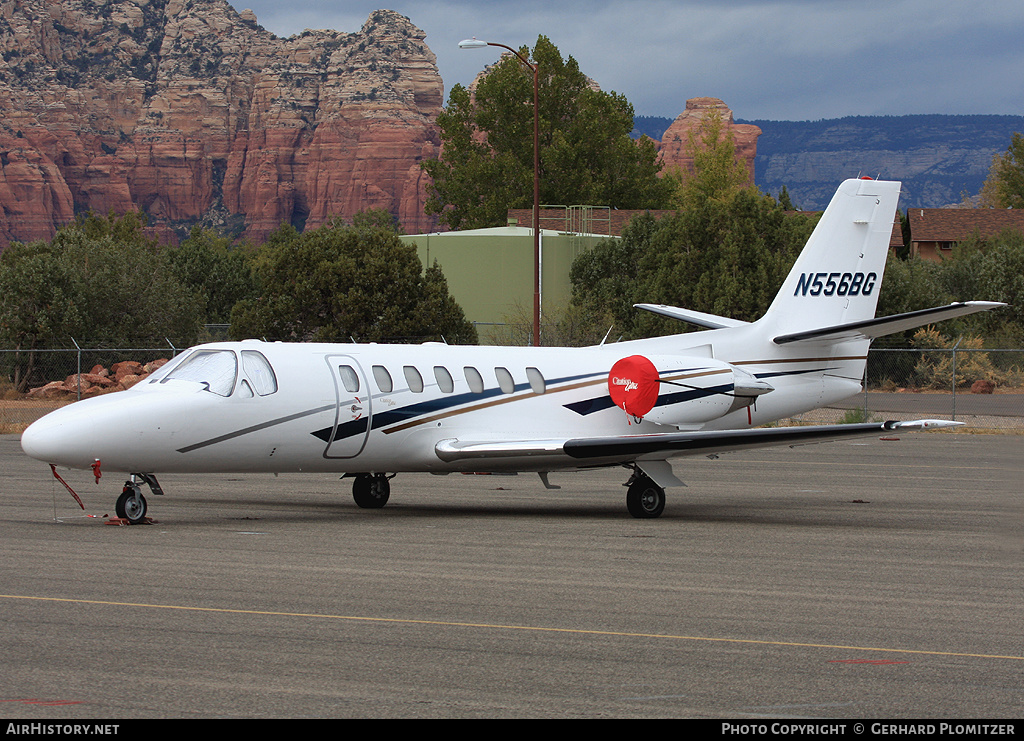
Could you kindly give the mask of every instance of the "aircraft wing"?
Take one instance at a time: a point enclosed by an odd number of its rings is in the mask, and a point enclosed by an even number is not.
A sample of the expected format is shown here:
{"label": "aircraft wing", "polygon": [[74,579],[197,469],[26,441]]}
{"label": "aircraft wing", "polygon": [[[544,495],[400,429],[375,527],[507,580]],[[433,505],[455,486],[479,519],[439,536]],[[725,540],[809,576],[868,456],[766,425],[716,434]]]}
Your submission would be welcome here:
{"label": "aircraft wing", "polygon": [[971,301],[954,303],[945,306],[927,309],[896,315],[811,330],[775,337],[772,341],[777,344],[784,344],[809,341],[835,341],[873,339],[878,337],[961,316],[997,308],[1007,304],[997,302]]}
{"label": "aircraft wing", "polygon": [[796,445],[883,434],[903,429],[932,429],[962,425],[964,423],[939,420],[916,420],[858,424],[728,430],[703,430],[686,432],[605,437],[518,441],[467,441],[455,439],[442,440],[434,447],[438,457],[447,462],[473,459],[566,456],[579,460],[583,465],[587,462],[616,463],[633,461],[648,456],[654,459],[690,455],[707,454],[781,445]]}

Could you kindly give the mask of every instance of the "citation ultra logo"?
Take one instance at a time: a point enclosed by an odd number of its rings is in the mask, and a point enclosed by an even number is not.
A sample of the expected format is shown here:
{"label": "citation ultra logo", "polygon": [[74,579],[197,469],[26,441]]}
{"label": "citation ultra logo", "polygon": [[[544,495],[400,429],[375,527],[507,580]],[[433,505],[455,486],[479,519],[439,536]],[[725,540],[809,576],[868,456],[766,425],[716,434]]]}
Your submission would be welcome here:
{"label": "citation ultra logo", "polygon": [[611,379],[613,385],[619,386],[623,386],[626,392],[637,390],[639,387],[637,383],[627,378],[618,377],[614,377]]}

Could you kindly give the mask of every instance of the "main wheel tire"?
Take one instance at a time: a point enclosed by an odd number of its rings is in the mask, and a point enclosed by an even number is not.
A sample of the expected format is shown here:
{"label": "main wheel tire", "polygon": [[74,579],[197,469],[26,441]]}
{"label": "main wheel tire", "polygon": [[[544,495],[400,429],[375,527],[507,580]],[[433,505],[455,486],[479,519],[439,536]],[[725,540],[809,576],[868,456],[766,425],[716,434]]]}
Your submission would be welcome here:
{"label": "main wheel tire", "polygon": [[353,498],[358,507],[362,508],[375,509],[384,507],[390,496],[390,482],[384,474],[364,474],[355,477],[353,484]]}
{"label": "main wheel tire", "polygon": [[633,517],[643,519],[657,518],[661,515],[665,507],[666,501],[665,490],[645,476],[639,478],[629,486],[627,493],[627,509]]}
{"label": "main wheel tire", "polygon": [[145,498],[140,492],[136,498],[136,492],[130,488],[125,488],[116,501],[115,510],[118,517],[126,520],[131,524],[138,524],[144,521],[147,511],[147,503]]}

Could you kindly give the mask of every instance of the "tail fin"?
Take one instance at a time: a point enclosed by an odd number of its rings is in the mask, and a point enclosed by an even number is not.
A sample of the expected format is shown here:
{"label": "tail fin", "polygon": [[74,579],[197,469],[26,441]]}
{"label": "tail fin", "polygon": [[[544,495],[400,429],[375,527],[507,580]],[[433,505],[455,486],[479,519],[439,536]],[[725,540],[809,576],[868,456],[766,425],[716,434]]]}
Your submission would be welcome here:
{"label": "tail fin", "polygon": [[893,227],[900,190],[900,182],[850,179],[841,184],[769,309],[759,322],[771,335],[793,333],[870,319],[874,317]]}

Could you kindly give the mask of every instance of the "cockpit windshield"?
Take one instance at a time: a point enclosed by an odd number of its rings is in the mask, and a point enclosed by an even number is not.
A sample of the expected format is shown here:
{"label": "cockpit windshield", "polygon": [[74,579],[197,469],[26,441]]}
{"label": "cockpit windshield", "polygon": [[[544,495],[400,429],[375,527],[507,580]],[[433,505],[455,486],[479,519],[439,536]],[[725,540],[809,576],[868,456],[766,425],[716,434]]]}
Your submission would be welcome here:
{"label": "cockpit windshield", "polygon": [[197,350],[178,365],[165,377],[161,380],[161,384],[171,380],[186,380],[205,384],[210,392],[226,397],[232,393],[237,373],[237,362],[234,352],[227,350]]}

